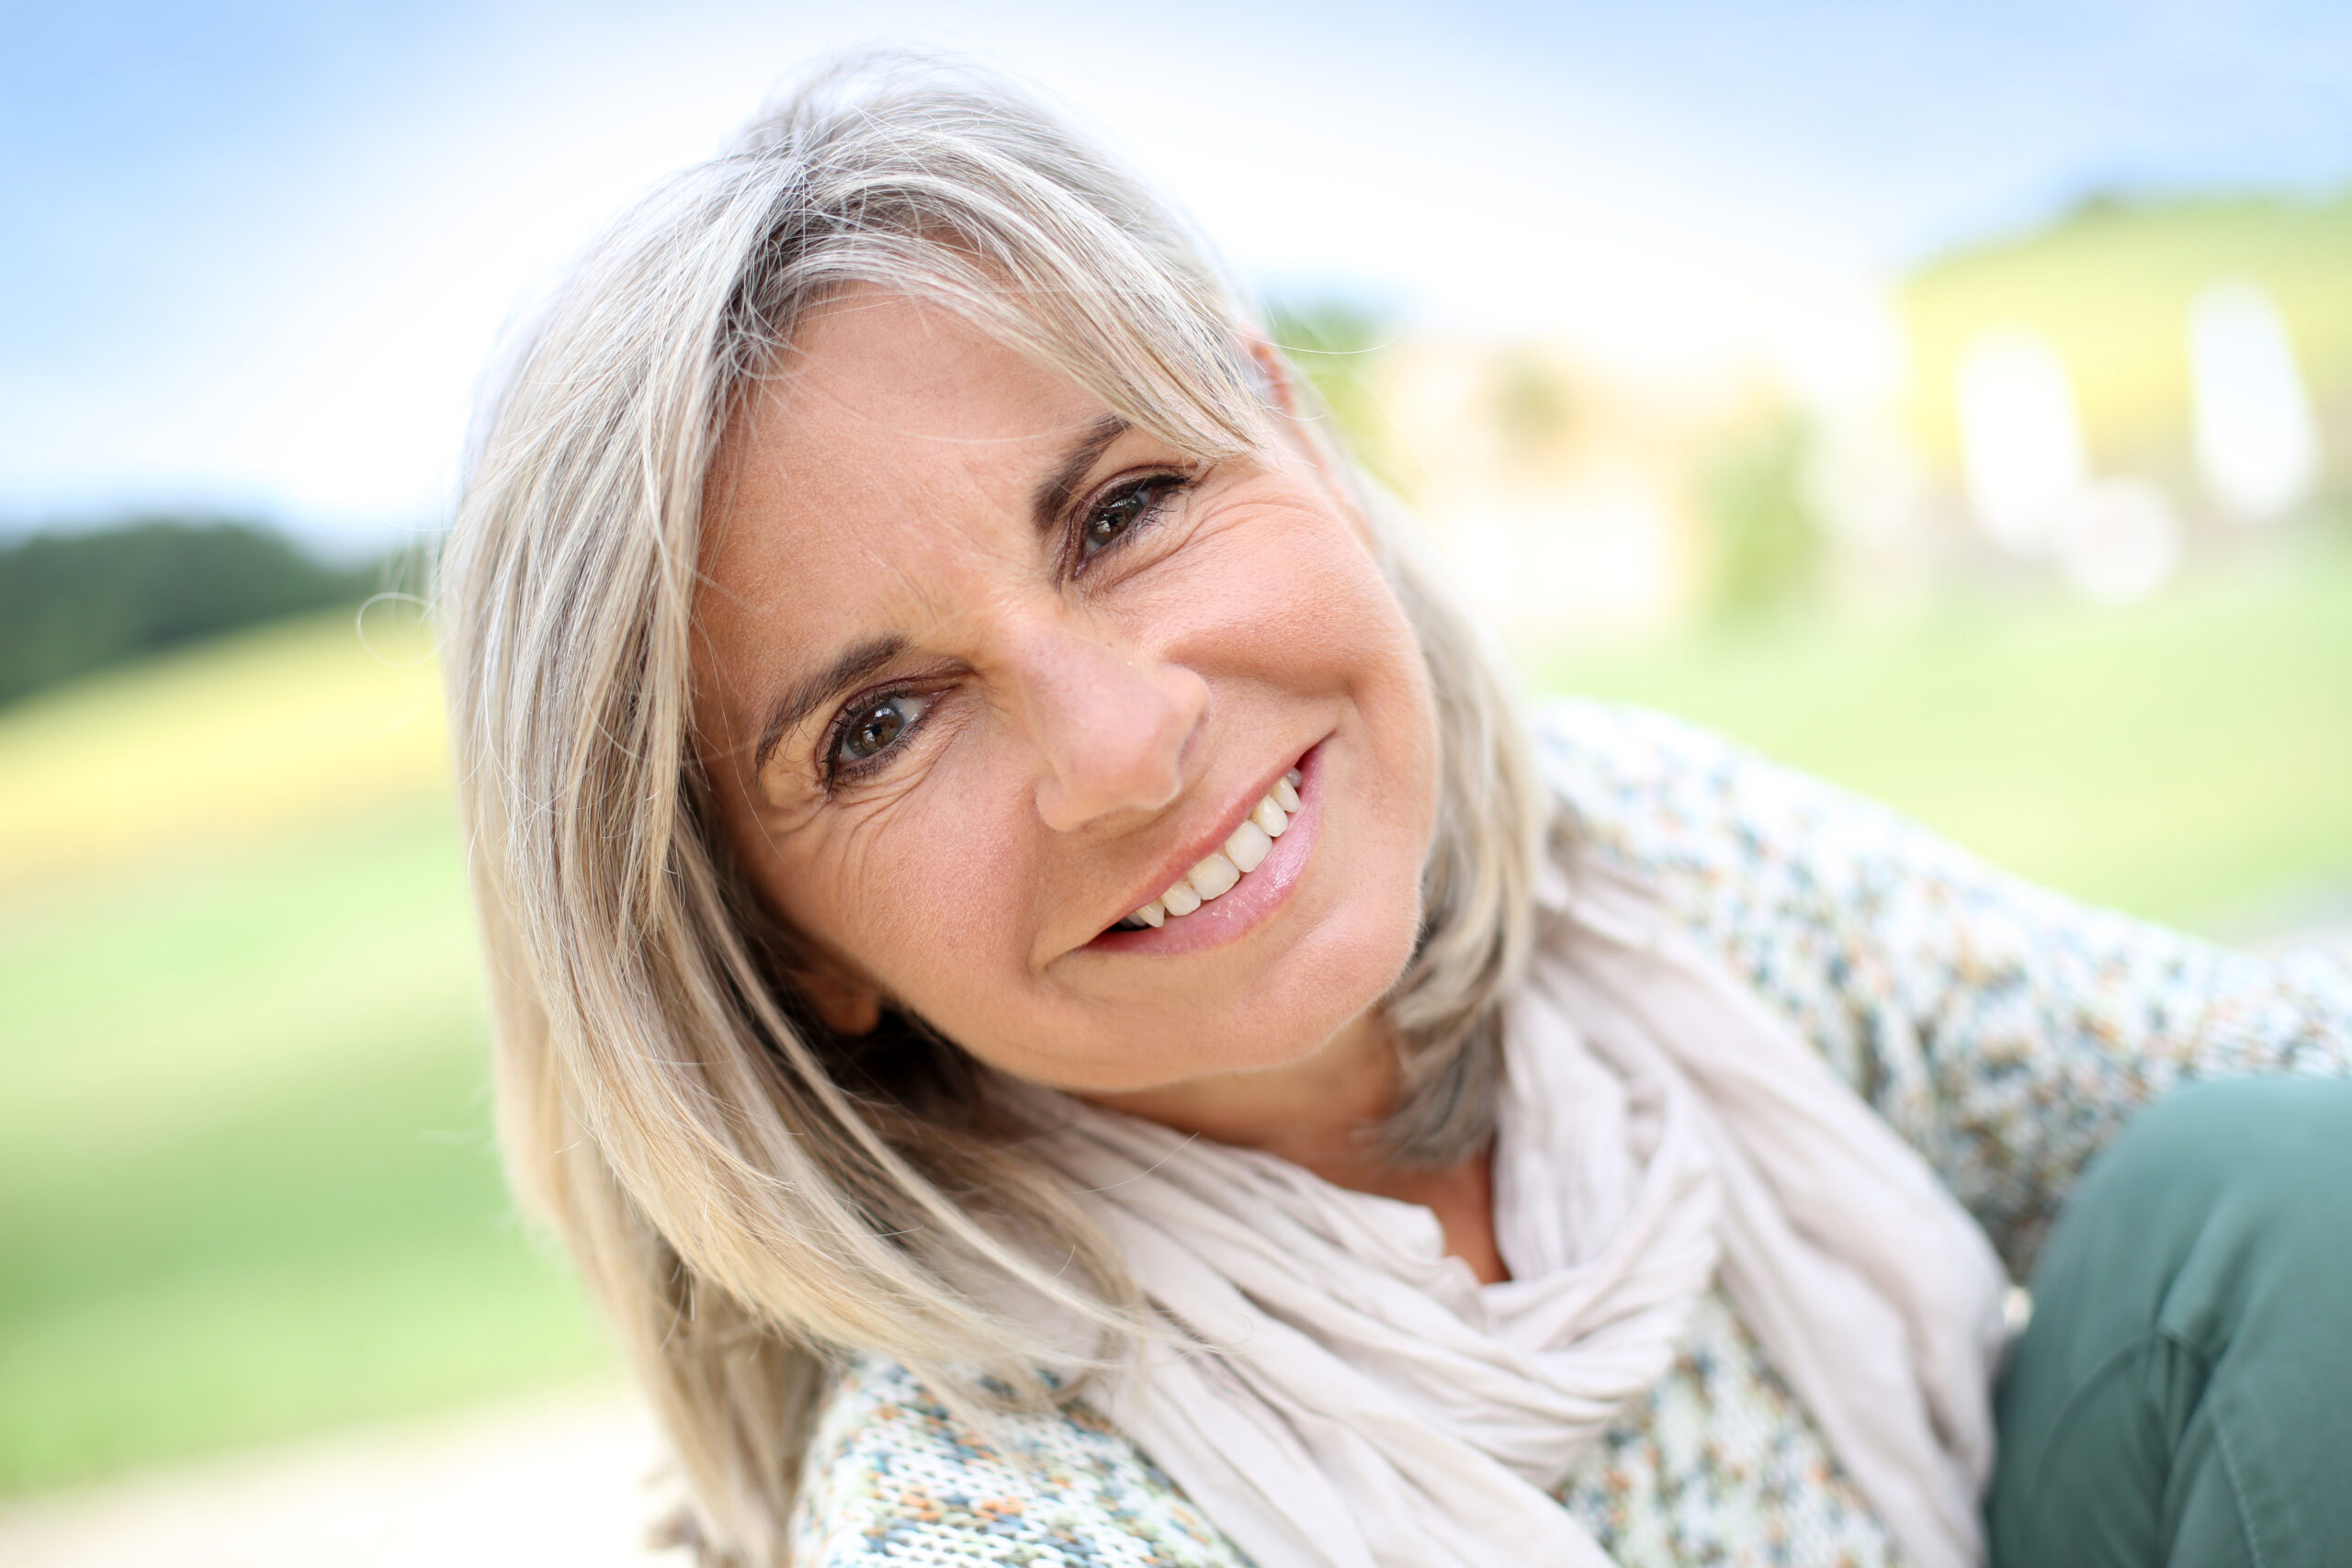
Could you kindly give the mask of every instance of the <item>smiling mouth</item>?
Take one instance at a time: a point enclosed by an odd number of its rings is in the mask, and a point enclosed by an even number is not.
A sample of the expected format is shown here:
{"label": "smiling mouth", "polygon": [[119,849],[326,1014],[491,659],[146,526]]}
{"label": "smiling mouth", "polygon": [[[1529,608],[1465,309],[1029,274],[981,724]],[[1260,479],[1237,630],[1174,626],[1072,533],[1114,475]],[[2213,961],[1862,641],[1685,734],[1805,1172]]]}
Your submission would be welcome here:
{"label": "smiling mouth", "polygon": [[1302,806],[1296,788],[1303,781],[1301,771],[1295,767],[1276,782],[1218,850],[1212,852],[1156,897],[1110,928],[1112,931],[1158,929],[1172,919],[1181,920],[1235,888],[1264,862],[1275,839],[1281,836]]}

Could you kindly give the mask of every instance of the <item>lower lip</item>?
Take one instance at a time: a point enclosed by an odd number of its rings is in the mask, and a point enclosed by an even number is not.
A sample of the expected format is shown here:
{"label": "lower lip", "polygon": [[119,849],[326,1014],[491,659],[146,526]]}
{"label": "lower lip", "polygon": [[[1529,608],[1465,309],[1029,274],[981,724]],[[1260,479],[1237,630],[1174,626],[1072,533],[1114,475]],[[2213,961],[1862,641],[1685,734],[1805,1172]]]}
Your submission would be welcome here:
{"label": "lower lip", "polygon": [[1302,876],[1313,851],[1320,822],[1319,744],[1298,761],[1300,807],[1257,869],[1245,874],[1232,889],[1185,916],[1170,916],[1160,927],[1137,930],[1114,929],[1102,933],[1080,951],[1110,954],[1173,955],[1212,948],[1235,941],[1262,922],[1287,899]]}

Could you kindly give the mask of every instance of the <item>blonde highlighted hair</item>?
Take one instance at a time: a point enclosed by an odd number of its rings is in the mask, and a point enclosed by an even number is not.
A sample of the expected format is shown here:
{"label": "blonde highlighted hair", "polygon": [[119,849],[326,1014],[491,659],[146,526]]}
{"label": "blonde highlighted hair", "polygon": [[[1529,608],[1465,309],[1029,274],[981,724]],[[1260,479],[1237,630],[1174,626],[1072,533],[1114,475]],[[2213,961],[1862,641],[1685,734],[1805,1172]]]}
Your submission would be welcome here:
{"label": "blonde highlighted hair", "polygon": [[[717,830],[692,728],[689,649],[705,481],[732,407],[812,305],[850,284],[877,285],[950,308],[1184,452],[1214,460],[1265,449],[1284,417],[1247,349],[1259,330],[1188,229],[1122,170],[1023,95],[987,74],[904,57],[869,55],[816,76],[757,120],[725,154],[669,179],[593,246],[529,337],[488,406],[436,585],[464,818],[492,980],[499,1129],[517,1193],[560,1235],[629,1355],[684,1461],[707,1558],[781,1566],[808,1428],[841,1357],[882,1352],[966,1407],[1064,1395],[1037,1369],[1098,1366],[1146,1330],[1116,1257],[987,1109],[983,1072],[910,1018],[859,1040],[831,1036],[791,991],[790,940],[751,896]],[[1512,706],[1466,622],[1434,585],[1412,529],[1306,420],[1301,430],[1349,479],[1434,677],[1442,746],[1439,825],[1423,874],[1423,938],[1385,1007],[1404,1043],[1408,1094],[1384,1134],[1393,1158],[1443,1164],[1487,1137],[1498,1007],[1531,940],[1530,882],[1544,815]],[[1007,1311],[1025,1292],[1055,1314]],[[1073,1322],[1097,1341],[1073,1351]]]}

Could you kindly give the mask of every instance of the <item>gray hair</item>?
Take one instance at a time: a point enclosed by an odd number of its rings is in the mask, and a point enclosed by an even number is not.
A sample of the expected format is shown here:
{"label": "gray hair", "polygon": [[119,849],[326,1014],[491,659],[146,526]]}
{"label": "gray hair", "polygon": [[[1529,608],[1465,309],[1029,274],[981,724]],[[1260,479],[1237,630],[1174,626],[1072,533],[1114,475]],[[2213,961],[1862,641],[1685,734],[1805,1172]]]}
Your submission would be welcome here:
{"label": "gray hair", "polygon": [[[499,1128],[517,1192],[562,1236],[630,1356],[684,1461],[707,1557],[782,1565],[808,1425],[841,1359],[865,1350],[893,1357],[961,1409],[1067,1395],[1037,1368],[1100,1367],[1149,1330],[1117,1257],[978,1096],[946,1091],[980,1070],[912,1020],[861,1042],[829,1035],[784,977],[790,938],[763,912],[718,833],[693,731],[689,649],[706,478],[735,403],[810,308],[842,287],[871,283],[943,305],[1085,389],[1124,419],[1204,460],[1264,451],[1283,417],[1247,347],[1259,331],[1195,236],[1128,175],[1023,94],[983,73],[899,56],[868,56],[822,73],[778,102],[720,156],[667,180],[588,250],[488,401],[437,587],[464,821],[492,986]],[[1302,432],[1348,480],[1434,678],[1442,745],[1439,824],[1423,874],[1424,929],[1413,959],[1384,1005],[1404,1046],[1408,1095],[1381,1134],[1395,1159],[1444,1164],[1489,1136],[1498,1006],[1530,944],[1532,871],[1545,817],[1513,706],[1468,623],[1436,586],[1415,530],[1307,419]],[[1074,1363],[1066,1326],[1075,1320],[1109,1348]],[[1008,1291],[1052,1304],[1055,1314],[1007,1312]]]}

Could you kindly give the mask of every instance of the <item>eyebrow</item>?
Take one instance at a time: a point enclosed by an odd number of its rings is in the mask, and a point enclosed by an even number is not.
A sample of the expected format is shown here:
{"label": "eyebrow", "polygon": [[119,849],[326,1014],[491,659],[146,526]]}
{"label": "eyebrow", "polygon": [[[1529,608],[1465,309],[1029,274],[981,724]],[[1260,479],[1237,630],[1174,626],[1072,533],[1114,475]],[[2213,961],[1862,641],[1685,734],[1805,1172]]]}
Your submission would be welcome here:
{"label": "eyebrow", "polygon": [[1056,470],[1039,484],[1032,497],[1032,518],[1038,534],[1048,535],[1057,528],[1067,507],[1084,477],[1109,446],[1132,428],[1129,423],[1113,414],[1104,414],[1090,424]]}
{"label": "eyebrow", "polygon": [[777,745],[820,706],[900,656],[910,645],[904,635],[892,632],[865,639],[842,651],[824,670],[789,684],[771,708],[752,756],[753,773],[763,771]]}

